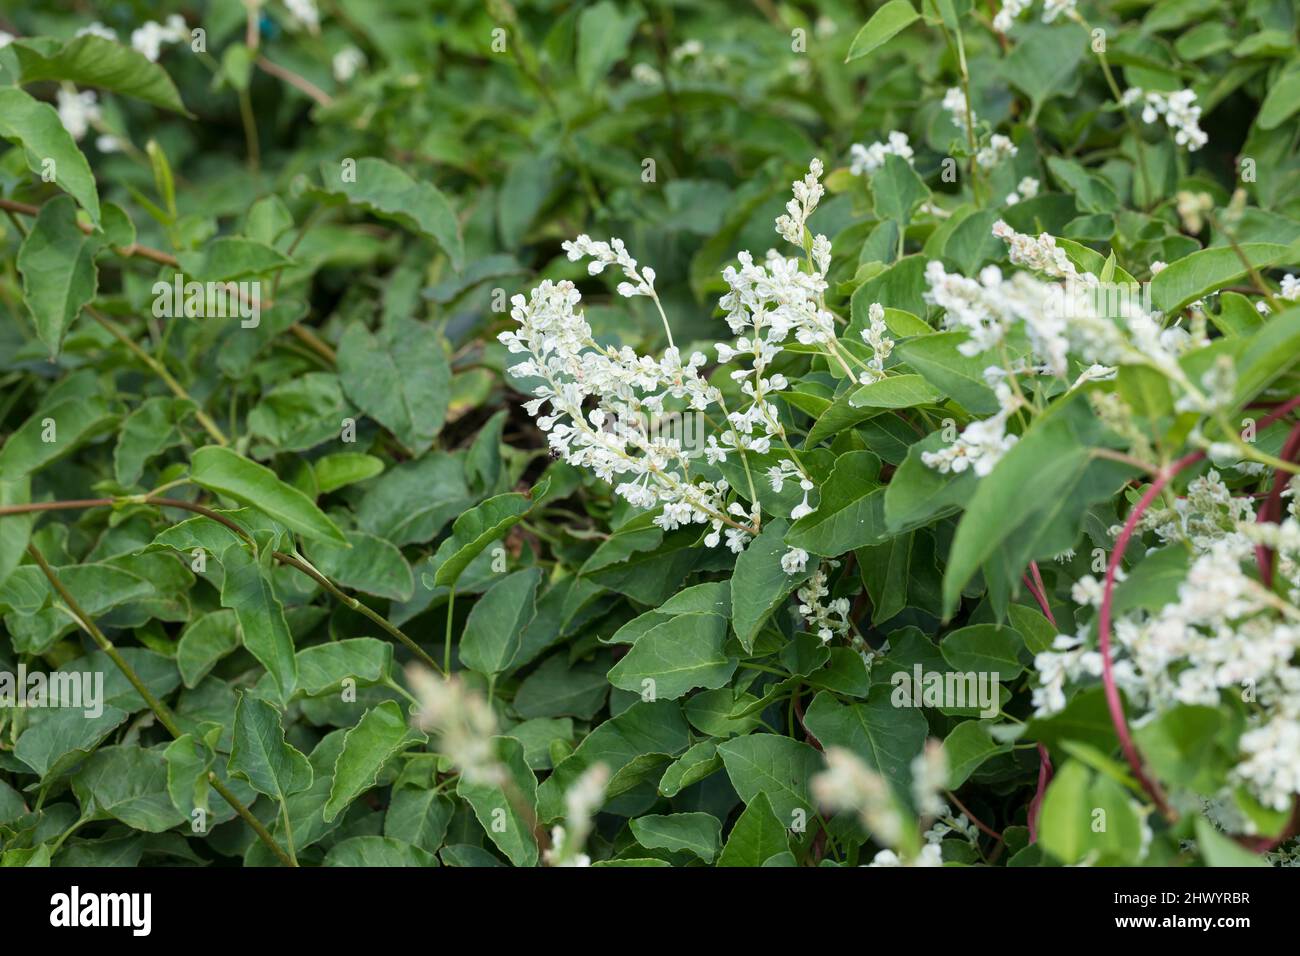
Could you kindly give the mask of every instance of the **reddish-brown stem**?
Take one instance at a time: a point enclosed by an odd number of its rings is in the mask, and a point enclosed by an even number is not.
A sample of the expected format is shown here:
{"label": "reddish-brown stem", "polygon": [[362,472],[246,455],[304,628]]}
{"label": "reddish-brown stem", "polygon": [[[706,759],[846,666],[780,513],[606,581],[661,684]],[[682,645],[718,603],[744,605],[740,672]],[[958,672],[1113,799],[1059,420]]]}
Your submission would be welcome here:
{"label": "reddish-brown stem", "polygon": [[804,721],[804,710],[802,706],[800,689],[797,689],[792,697],[792,705],[797,718],[809,744],[819,751],[824,750],[823,746],[814,734],[809,731]]}
{"label": "reddish-brown stem", "polygon": [[1111,651],[1111,623],[1113,596],[1116,578],[1124,554],[1142,515],[1170,481],[1184,469],[1204,458],[1204,450],[1188,454],[1160,471],[1142,497],[1130,512],[1118,537],[1107,567],[1098,619],[1099,650],[1102,660],[1102,679],[1109,712],[1124,755],[1138,782],[1167,819],[1174,820],[1177,815],[1169,805],[1161,788],[1146,772],[1128,727],[1115,679]]}
{"label": "reddish-brown stem", "polygon": [[[1256,425],[1257,429],[1262,429],[1284,417],[1292,411],[1300,407],[1300,396],[1296,396],[1286,402],[1276,405],[1271,412],[1263,417]],[[1266,407],[1264,406],[1251,406],[1254,407]]]}
{"label": "reddish-brown stem", "polygon": [[264,56],[258,56],[256,64],[259,68],[268,74],[288,83],[303,93],[323,107],[330,107],[334,100],[325,92],[302,76],[269,60]]}
{"label": "reddish-brown stem", "polygon": [[990,836],[1000,843],[1003,842],[1003,835],[986,824],[971,811],[957,798],[955,794],[950,791],[946,795],[958,809],[962,813],[982,832]]}
{"label": "reddish-brown stem", "polygon": [[[1257,523],[1276,523],[1281,515],[1281,497],[1289,481],[1289,474],[1279,467],[1275,471],[1272,487],[1257,513]],[[1261,542],[1256,545],[1256,555],[1261,579],[1266,587],[1272,587],[1273,577],[1273,551]],[[1284,461],[1293,461],[1300,452],[1300,424],[1296,424],[1288,436],[1279,457]]]}

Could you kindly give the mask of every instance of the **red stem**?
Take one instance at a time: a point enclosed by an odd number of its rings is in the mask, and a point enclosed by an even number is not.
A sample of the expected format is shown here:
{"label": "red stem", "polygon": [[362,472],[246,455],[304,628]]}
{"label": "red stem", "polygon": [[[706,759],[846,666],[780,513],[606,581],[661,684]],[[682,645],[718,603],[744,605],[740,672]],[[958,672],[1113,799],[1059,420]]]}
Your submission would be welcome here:
{"label": "red stem", "polygon": [[1147,775],[1127,724],[1122,703],[1115,681],[1111,655],[1111,622],[1113,597],[1116,575],[1130,540],[1142,515],[1173,477],[1189,466],[1204,458],[1206,452],[1198,451],[1187,455],[1160,471],[1138,503],[1131,511],[1117,539],[1107,568],[1098,620],[1099,649],[1102,660],[1102,677],[1109,713],[1125,757],[1137,780],[1162,813],[1171,820],[1177,818],[1159,785]]}
{"label": "red stem", "polygon": [[[1271,489],[1258,511],[1256,523],[1277,523],[1281,515],[1281,498],[1289,479],[1289,474],[1279,467],[1275,472]],[[1261,543],[1256,545],[1256,555],[1261,579],[1265,586],[1271,588],[1273,581],[1273,551],[1265,545]],[[1289,434],[1280,455],[1283,461],[1292,461],[1300,452],[1300,424],[1296,424]]]}

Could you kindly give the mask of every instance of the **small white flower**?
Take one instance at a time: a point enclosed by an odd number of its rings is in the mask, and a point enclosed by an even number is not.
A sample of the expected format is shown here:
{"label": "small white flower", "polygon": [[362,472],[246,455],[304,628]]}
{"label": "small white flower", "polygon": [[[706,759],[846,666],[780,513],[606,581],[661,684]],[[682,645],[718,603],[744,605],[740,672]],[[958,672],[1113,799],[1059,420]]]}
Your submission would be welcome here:
{"label": "small white flower", "polygon": [[367,60],[363,52],[355,46],[348,45],[338,51],[332,58],[332,71],[335,78],[339,83],[347,83],[355,76],[359,69],[365,66]]}
{"label": "small white flower", "polygon": [[808,557],[807,551],[797,548],[791,548],[781,557],[781,565],[784,572],[789,575],[799,574],[805,570]]}

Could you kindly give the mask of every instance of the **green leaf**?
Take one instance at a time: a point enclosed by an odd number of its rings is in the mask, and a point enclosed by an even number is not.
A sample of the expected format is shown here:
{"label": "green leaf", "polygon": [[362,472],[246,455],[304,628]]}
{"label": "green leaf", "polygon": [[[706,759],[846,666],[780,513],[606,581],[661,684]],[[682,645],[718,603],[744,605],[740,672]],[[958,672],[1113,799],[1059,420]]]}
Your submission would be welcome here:
{"label": "green leaf", "polygon": [[1030,97],[1032,104],[1030,119],[1032,123],[1045,102],[1055,96],[1067,93],[1078,84],[1078,66],[1087,51],[1088,35],[1080,26],[1055,24],[1049,25],[1031,24],[1021,27],[1011,53],[1002,62],[1002,72],[1009,82]]}
{"label": "green leaf", "polygon": [[470,562],[491,543],[499,538],[530,511],[535,501],[545,493],[545,478],[542,483],[527,494],[511,492],[488,499],[462,515],[453,522],[449,556],[433,575],[434,586],[453,586]]}
{"label": "green leaf", "polygon": [[280,712],[267,702],[246,693],[239,696],[234,715],[233,744],[228,761],[228,769],[231,776],[245,780],[257,791],[278,801],[312,786],[314,776],[312,767],[306,756],[286,742]]}
{"label": "green leaf", "polygon": [[432,853],[436,852],[443,842],[456,805],[450,798],[431,789],[419,789],[411,787],[395,788],[384,816],[384,836],[400,840]]}
{"label": "green leaf", "polygon": [[867,55],[884,44],[894,36],[921,17],[908,0],[890,0],[877,10],[855,36],[850,46],[845,63]]}
{"label": "green leaf", "polygon": [[715,741],[705,740],[691,747],[665,770],[658,787],[660,795],[674,797],[684,789],[702,780],[711,775],[723,766]]}
{"label": "green leaf", "polygon": [[322,162],[320,170],[325,191],[413,231],[422,233],[437,242],[450,259],[453,269],[461,271],[464,251],[459,222],[451,205],[441,192],[432,184],[414,180],[403,170],[384,160],[372,157],[364,157],[356,161],[354,171],[346,172],[335,162]]}
{"label": "green leaf", "polygon": [[990,475],[980,480],[954,536],[942,590],[946,614],[956,609],[962,589],[981,566],[996,596],[1002,601],[1029,561],[1064,551],[1075,543],[1082,514],[1088,506],[1113,494],[1135,471],[1128,465],[1092,455],[1092,446],[1102,443],[1104,431],[1081,391],[1051,406],[1001,459]]}
{"label": "green leaf", "polygon": [[360,322],[349,326],[338,346],[338,367],[342,386],[348,397],[418,456],[430,448],[443,425],[449,400],[450,370],[441,337],[433,327],[404,317],[391,321],[373,335]]}
{"label": "green leaf", "polygon": [[320,494],[327,494],[346,486],[377,476],[384,471],[384,461],[368,454],[356,453],[338,453],[323,456],[314,462],[314,468],[316,484]]}
{"label": "green leaf", "polygon": [[922,454],[935,452],[949,444],[944,438],[942,431],[936,431],[909,447],[906,458],[886,487],[884,498],[884,509],[887,527],[892,534],[920,527],[955,511],[967,502],[976,489],[979,479],[972,470],[945,474],[924,464]]}
{"label": "green leaf", "polygon": [[913,368],[935,388],[952,397],[972,414],[982,416],[995,414],[998,410],[998,402],[993,392],[984,381],[983,370],[989,364],[987,358],[962,355],[957,347],[968,338],[964,331],[934,333],[900,342],[895,349],[895,354]]}
{"label": "green leaf", "polygon": [[939,644],[943,657],[955,670],[983,674],[998,675],[999,682],[1008,683],[1024,670],[1018,655],[1024,643],[1018,633],[1009,628],[986,624],[977,624],[958,629],[946,635]]}
{"label": "green leaf", "polygon": [[[0,523],[0,595],[3,595],[3,585],[23,558],[36,516],[33,512],[7,515]],[[30,503],[30,479],[26,476],[13,480],[0,480],[0,508]]]}
{"label": "green leaf", "polygon": [[721,840],[721,822],[712,814],[700,812],[690,812],[661,815],[648,815],[630,820],[630,827],[633,835],[640,844],[648,849],[660,849],[672,852],[687,852],[710,864],[719,851]]}
{"label": "green leaf", "polygon": [[[53,171],[53,180],[85,210],[96,227],[100,221],[100,205],[94,178],[86,159],[62,124],[54,108],[33,98],[17,87],[0,87],[0,136],[23,147],[29,169],[39,176]],[[47,161],[52,162],[52,167],[46,166]]]}
{"label": "green leaf", "polygon": [[732,598],[732,622],[735,633],[746,651],[752,652],[757,635],[772,613],[814,570],[810,567],[800,574],[788,575],[781,566],[780,559],[788,550],[784,540],[791,525],[782,519],[769,519],[761,533],[736,560],[731,584]]}
{"label": "green leaf", "polygon": [[1254,398],[1300,360],[1300,308],[1291,308],[1270,318],[1250,336],[1237,364],[1236,402],[1241,405]]}
{"label": "green leaf", "polygon": [[1195,821],[1196,834],[1199,848],[1207,864],[1212,867],[1270,867],[1271,865],[1259,856],[1245,849],[1228,837],[1216,830],[1209,820],[1202,816],[1198,816]]}
{"label": "green leaf", "polygon": [[411,729],[399,705],[393,701],[384,701],[366,712],[355,726],[348,731],[334,769],[334,778],[324,812],[324,821],[332,821],[361,794],[375,785],[383,768],[396,754],[421,740],[423,735]]}
{"label": "green leaf", "polygon": [[189,116],[175,86],[163,68],[129,46],[91,34],[86,34],[61,45],[57,41],[46,38],[17,41],[11,45],[20,68],[20,83],[25,84],[43,81],[66,81],[81,87],[93,87],[136,98],[156,106]]}
{"label": "green leaf", "polygon": [[912,212],[916,205],[930,197],[930,191],[908,161],[897,155],[887,154],[883,167],[872,176],[872,188],[875,214],[878,219],[894,221],[905,227],[910,221]]}
{"label": "green leaf", "polygon": [[882,543],[887,537],[884,513],[885,488],[873,479],[879,470],[879,460],[871,451],[848,452],[838,458],[833,470],[821,489],[821,500],[816,510],[794,522],[786,536],[786,544],[819,555],[831,557],[846,553],[857,548]]}
{"label": "green leaf", "polygon": [[460,660],[466,667],[486,675],[497,675],[508,670],[520,647],[523,631],[536,613],[535,599],[542,576],[540,569],[530,568],[509,574],[490,588],[476,603],[467,620],[458,650]]}
{"label": "green leaf", "polygon": [[[1215,247],[1198,251],[1172,262],[1151,280],[1151,296],[1153,307],[1169,315],[1177,313],[1190,303],[1239,280],[1248,274],[1248,270],[1235,250],[1229,247]],[[1254,268],[1260,269],[1288,259],[1289,247],[1275,243],[1247,242],[1238,244],[1241,252]]]}
{"label": "green leaf", "polygon": [[358,523],[361,528],[386,539],[399,546],[429,541],[454,517],[472,506],[461,463],[456,457],[433,451],[417,461],[403,463],[391,469],[368,487],[357,510]]}
{"label": "green leaf", "polygon": [[165,748],[163,754],[166,767],[168,792],[174,806],[183,816],[193,819],[192,815],[196,809],[208,813],[210,785],[208,775],[216,760],[215,754],[205,741],[190,732],[177,738]]}
{"label": "green leaf", "polygon": [[853,752],[904,793],[911,780],[910,763],[923,749],[928,730],[925,718],[918,708],[895,706],[882,686],[864,703],[841,705],[830,692],[819,692],[805,714],[804,724],[825,747],[840,746]]}
{"label": "green leaf", "polygon": [[359,686],[373,685],[384,682],[390,675],[393,657],[393,645],[387,641],[362,637],[348,639],[312,646],[299,651],[296,656],[300,692],[312,696],[340,692],[349,679]]}
{"label": "green leaf", "polygon": [[99,744],[131,716],[125,709],[106,705],[98,716],[87,717],[85,711],[77,708],[51,708],[38,713],[18,738],[12,754],[43,778],[54,779],[93,752]]}
{"label": "green leaf", "polygon": [[179,426],[197,407],[192,401],[168,397],[156,396],[146,399],[124,419],[114,455],[115,476],[119,484],[130,486],[139,480],[148,461],[165,450],[180,444],[185,440]]}
{"label": "green leaf", "polygon": [[100,432],[114,420],[114,415],[100,398],[68,398],[36,412],[9,435],[0,451],[0,481],[15,482],[72,452],[87,440]]}
{"label": "green leaf", "polygon": [[929,383],[923,376],[909,373],[891,376],[860,387],[850,395],[849,404],[856,408],[883,408],[888,409],[905,408],[937,403],[946,395]]}
{"label": "green leaf", "polygon": [[1255,121],[1259,128],[1265,130],[1276,129],[1289,119],[1300,107],[1300,71],[1293,63],[1291,68],[1280,76],[1270,87],[1261,105]]}
{"label": "green leaf", "polygon": [[360,531],[348,531],[343,533],[349,547],[342,547],[329,541],[315,540],[305,544],[304,549],[311,562],[329,578],[342,586],[395,601],[404,601],[410,598],[414,588],[414,578],[410,567],[397,547],[382,538]]}
{"label": "green leaf", "polygon": [[186,688],[194,688],[209,673],[215,664],[238,648],[242,641],[236,611],[224,608],[194,618],[183,631],[178,642],[176,659]]}
{"label": "green leaf", "polygon": [[538,816],[541,821],[547,823],[561,818],[565,812],[564,793],[594,763],[604,763],[613,776],[643,754],[675,755],[687,749],[690,742],[688,728],[679,705],[672,701],[637,702],[614,717],[596,726],[571,755],[556,764],[553,772],[538,788]]}
{"label": "green leaf", "polygon": [[990,736],[986,722],[979,720],[967,720],[957,725],[944,740],[943,748],[948,764],[947,789],[954,790],[960,788],[979,767],[993,757],[1010,752],[1012,748],[1011,743],[999,743]]}
{"label": "green leaf", "polygon": [[287,703],[298,685],[293,639],[284,616],[283,606],[275,593],[266,571],[259,562],[238,543],[226,548],[220,558],[225,574],[221,592],[222,607],[234,609],[245,647],[267,670],[273,681],[281,703]]}
{"label": "green leaf", "polygon": [[576,57],[576,75],[584,90],[592,91],[613,65],[625,56],[637,25],[641,19],[641,13],[633,8],[625,14],[610,0],[602,1],[584,9],[578,18],[578,41]]}
{"label": "green leaf", "polygon": [[387,836],[363,835],[349,838],[333,846],[326,856],[323,865],[329,867],[346,867],[350,868],[365,867],[436,867],[440,864],[433,854],[417,846]]}
{"label": "green leaf", "polygon": [[293,260],[266,243],[239,236],[222,236],[211,241],[199,250],[181,252],[177,258],[187,281],[216,282],[222,283],[266,275],[293,265]]}
{"label": "green leaf", "polygon": [[1142,817],[1135,802],[1120,785],[1106,776],[1094,777],[1083,764],[1070,759],[1056,773],[1043,800],[1039,824],[1039,841],[1045,850],[1067,865],[1089,860],[1102,865],[1132,865],[1138,861],[1144,843],[1142,835]]}
{"label": "green leaf", "polygon": [[760,867],[769,859],[779,854],[789,852],[789,839],[786,827],[774,811],[767,794],[760,792],[749,803],[733,827],[717,863],[718,867]]}
{"label": "green leaf", "polygon": [[70,197],[60,196],[44,205],[18,251],[17,267],[23,278],[23,295],[34,322],[38,336],[48,349],[52,358],[58,355],[65,335],[84,307],[95,299],[98,275],[94,257],[104,244],[103,234],[86,234],[77,225],[75,202]]}
{"label": "green leaf", "polygon": [[134,746],[116,746],[99,749],[73,778],[72,785],[84,811],[114,818],[137,830],[153,833],[160,833],[183,822],[184,818],[172,804],[167,787],[167,769],[162,752]]}
{"label": "green leaf", "polygon": [[[531,867],[536,865],[539,857],[537,843],[530,826],[530,819],[506,795],[500,785],[468,781],[463,774],[457,782],[457,794],[468,802],[487,835],[515,866]],[[513,785],[513,790],[529,813],[535,813],[538,795],[537,781],[525,760],[522,744],[510,737],[495,737],[490,739],[496,758],[505,769]]]}
{"label": "green leaf", "polygon": [[229,449],[218,446],[205,446],[194,453],[191,460],[191,480],[198,485],[254,507],[305,537],[331,541],[346,547],[348,542],[336,525],[302,492],[280,480],[271,470],[248,459]]}
{"label": "green leaf", "polygon": [[814,810],[808,788],[810,777],[822,768],[821,756],[811,746],[787,737],[766,733],[760,733],[725,741],[718,748],[733,787],[747,805],[760,793],[766,795],[778,819],[793,821],[796,809],[810,815]]}
{"label": "green leaf", "polygon": [[652,628],[639,638],[629,651],[608,673],[608,680],[613,686],[642,695],[643,699],[675,699],[695,688],[715,689],[727,684],[738,665],[735,658],[728,658],[724,651],[727,635],[727,619],[713,614],[687,613],[674,616]]}

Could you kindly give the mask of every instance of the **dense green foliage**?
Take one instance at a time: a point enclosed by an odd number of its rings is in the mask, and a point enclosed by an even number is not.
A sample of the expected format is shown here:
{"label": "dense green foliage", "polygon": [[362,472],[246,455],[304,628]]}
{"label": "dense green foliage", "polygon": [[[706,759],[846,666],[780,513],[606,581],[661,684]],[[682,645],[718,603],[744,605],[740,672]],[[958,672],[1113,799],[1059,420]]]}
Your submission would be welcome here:
{"label": "dense green foliage", "polygon": [[[1084,0],[1028,9],[962,0],[731,4],[718,0],[322,0],[314,2],[4,3],[0,7],[0,699],[0,865],[887,865],[1217,865],[1293,861],[1300,737],[1300,521],[1292,510],[1300,343],[1300,93],[1296,6],[1287,0]],[[706,445],[601,431],[644,413],[698,416]],[[589,269],[587,237],[621,237],[636,263]],[[1082,288],[1089,300],[1060,312],[1060,294]]]}

